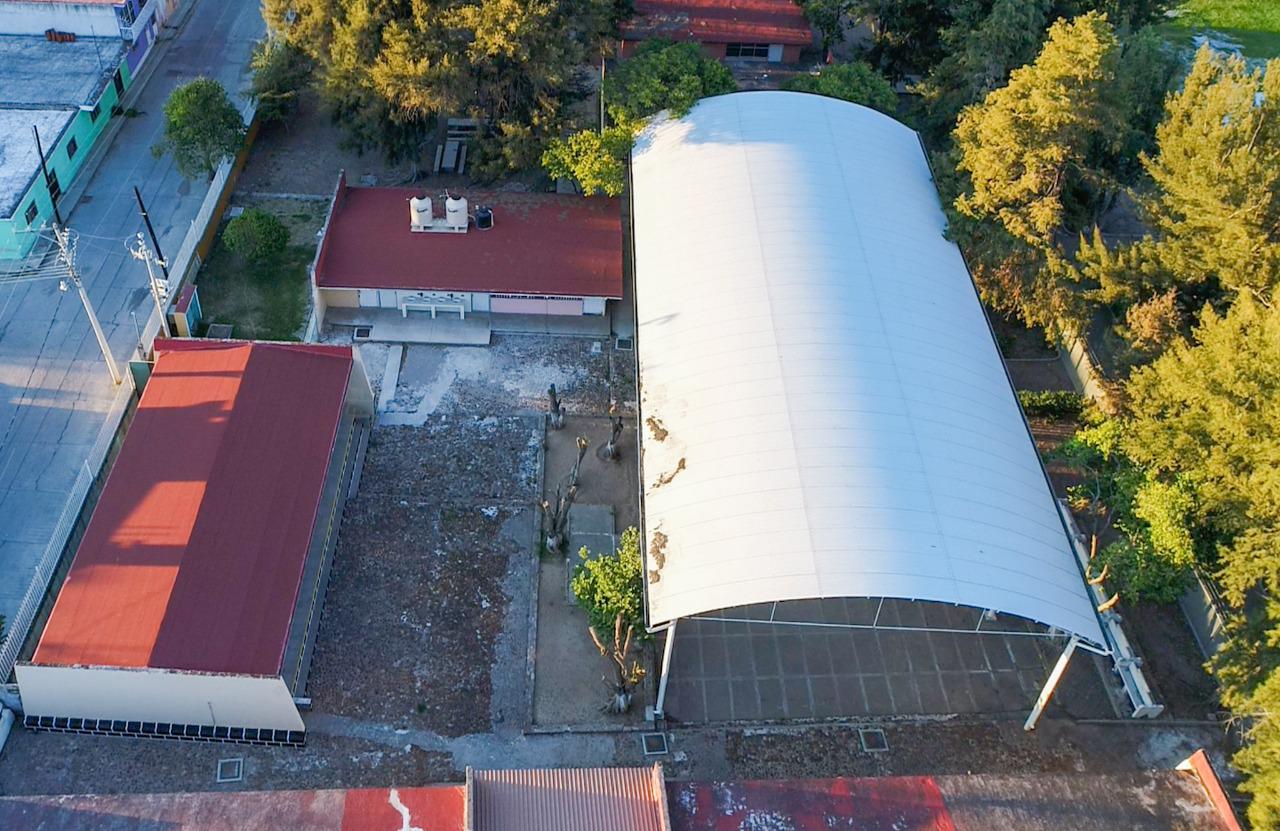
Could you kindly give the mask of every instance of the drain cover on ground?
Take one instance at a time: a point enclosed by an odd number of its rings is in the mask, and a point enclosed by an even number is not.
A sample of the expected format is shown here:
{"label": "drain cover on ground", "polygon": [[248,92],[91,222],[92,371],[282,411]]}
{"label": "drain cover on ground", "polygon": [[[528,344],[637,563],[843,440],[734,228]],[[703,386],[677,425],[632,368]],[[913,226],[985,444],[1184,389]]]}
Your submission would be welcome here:
{"label": "drain cover on ground", "polygon": [[631,351],[633,348],[633,339],[629,337],[619,337],[616,341],[616,348],[621,351]]}
{"label": "drain cover on ground", "polygon": [[887,738],[883,730],[878,728],[861,728],[859,732],[862,748],[864,752],[886,752],[889,748]]}
{"label": "drain cover on ground", "polygon": [[664,755],[668,753],[667,737],[665,733],[655,732],[653,733],[645,733],[641,735],[642,745],[643,751],[645,756],[660,755]]}
{"label": "drain cover on ground", "polygon": [[243,758],[238,757],[219,760],[217,766],[216,781],[219,783],[228,783],[239,782],[242,780],[243,768]]}

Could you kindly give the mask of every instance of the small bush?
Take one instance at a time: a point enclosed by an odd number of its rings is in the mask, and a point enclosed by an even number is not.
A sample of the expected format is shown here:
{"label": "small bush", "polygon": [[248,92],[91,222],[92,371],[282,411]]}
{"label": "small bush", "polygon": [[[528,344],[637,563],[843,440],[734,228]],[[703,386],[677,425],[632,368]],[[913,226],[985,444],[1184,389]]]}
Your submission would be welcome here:
{"label": "small bush", "polygon": [[1085,397],[1075,392],[1058,390],[1040,391],[1019,390],[1017,393],[1020,404],[1028,417],[1073,418],[1080,416],[1085,409],[1086,403]]}
{"label": "small bush", "polygon": [[898,100],[891,83],[863,61],[826,67],[816,74],[796,76],[783,85],[788,90],[818,94],[867,106],[882,112],[892,114],[897,110]]}
{"label": "small bush", "polygon": [[280,256],[288,245],[289,235],[287,227],[275,216],[265,211],[255,208],[251,208],[230,221],[223,233],[223,240],[229,250],[249,261],[259,263]]}
{"label": "small bush", "polygon": [[624,626],[631,623],[638,631],[643,629],[643,599],[642,564],[639,548],[639,534],[634,526],[623,532],[617,550],[612,554],[593,558],[584,546],[579,555],[582,560],[574,569],[571,587],[578,604],[588,613],[590,626],[599,632],[612,634],[618,614],[623,616]]}

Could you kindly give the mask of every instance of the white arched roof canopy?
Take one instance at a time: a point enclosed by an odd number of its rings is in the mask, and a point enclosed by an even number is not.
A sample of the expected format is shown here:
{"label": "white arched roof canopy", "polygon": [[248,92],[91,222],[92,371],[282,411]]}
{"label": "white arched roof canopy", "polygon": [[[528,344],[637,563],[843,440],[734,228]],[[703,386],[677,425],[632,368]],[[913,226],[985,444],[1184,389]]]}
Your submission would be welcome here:
{"label": "white arched roof canopy", "polygon": [[681,120],[659,119],[640,134],[632,155],[632,196],[648,612],[651,625],[724,608],[781,600],[851,596],[890,597],[962,604],[1022,616],[1102,644],[1103,636],[1054,499],[961,253],[944,235],[945,220],[921,144],[913,130],[869,108],[800,92],[746,92],[705,99]]}

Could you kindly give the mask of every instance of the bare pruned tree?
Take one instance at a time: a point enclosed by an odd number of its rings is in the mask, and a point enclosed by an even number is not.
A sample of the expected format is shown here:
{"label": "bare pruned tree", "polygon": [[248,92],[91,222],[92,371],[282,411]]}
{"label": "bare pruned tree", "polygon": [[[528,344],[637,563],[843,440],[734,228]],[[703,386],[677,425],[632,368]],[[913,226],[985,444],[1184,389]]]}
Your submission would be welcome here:
{"label": "bare pruned tree", "polygon": [[577,494],[577,488],[575,484],[570,484],[567,488],[557,487],[554,501],[544,499],[540,504],[541,509],[544,519],[545,544],[548,551],[557,552],[562,549],[566,536],[566,531],[569,512]]}
{"label": "bare pruned tree", "polygon": [[552,429],[558,430],[563,428],[565,420],[565,415],[562,402],[558,395],[555,385],[551,384],[548,390],[549,406],[550,414],[549,419]]}
{"label": "bare pruned tree", "polygon": [[602,656],[609,658],[613,665],[613,679],[605,677],[601,679],[611,692],[610,698],[602,708],[604,712],[612,714],[621,714],[629,711],[633,702],[634,690],[644,675],[644,669],[631,655],[634,632],[634,625],[627,624],[624,632],[624,618],[620,612],[615,620],[612,644],[606,645],[594,628],[589,626],[588,631],[593,642]]}
{"label": "bare pruned tree", "polygon": [[568,482],[570,487],[576,488],[579,482],[580,471],[582,462],[586,454],[589,444],[588,440],[583,436],[579,436],[575,439],[578,450],[577,458],[570,472]]}
{"label": "bare pruned tree", "polygon": [[619,457],[618,441],[623,429],[623,419],[615,402],[610,404],[609,413],[611,424],[611,433],[610,438],[603,450],[603,456],[610,460],[617,461]]}

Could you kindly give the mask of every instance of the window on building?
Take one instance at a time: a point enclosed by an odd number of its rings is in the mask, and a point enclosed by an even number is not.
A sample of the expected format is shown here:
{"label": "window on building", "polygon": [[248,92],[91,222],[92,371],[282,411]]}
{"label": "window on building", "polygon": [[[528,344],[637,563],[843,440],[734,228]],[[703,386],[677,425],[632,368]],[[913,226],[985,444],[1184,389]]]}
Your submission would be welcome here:
{"label": "window on building", "polygon": [[66,150],[68,159],[73,159],[78,149],[78,144],[76,139],[73,136],[68,142]]}
{"label": "window on building", "polygon": [[118,68],[113,77],[113,84],[117,94],[117,97],[122,96],[124,92],[124,85],[121,73]]}
{"label": "window on building", "polygon": [[49,168],[47,175],[47,184],[51,199],[55,201],[60,198],[62,192],[56,171]]}
{"label": "window on building", "polygon": [[726,45],[726,57],[731,58],[752,58],[767,59],[769,55],[769,44],[765,43],[730,43]]}
{"label": "window on building", "polygon": [[94,108],[90,112],[90,116],[91,122],[96,122],[100,115],[101,109],[100,102],[99,104],[95,104]]}
{"label": "window on building", "polygon": [[27,226],[31,226],[34,222],[38,215],[38,210],[34,200],[27,208],[24,214]]}

